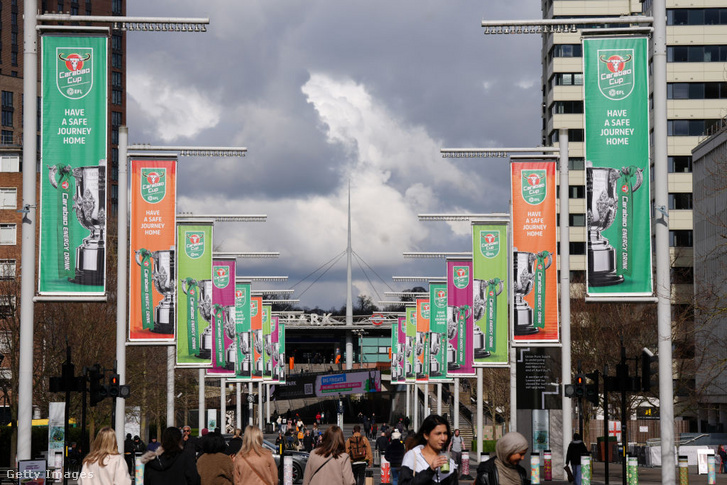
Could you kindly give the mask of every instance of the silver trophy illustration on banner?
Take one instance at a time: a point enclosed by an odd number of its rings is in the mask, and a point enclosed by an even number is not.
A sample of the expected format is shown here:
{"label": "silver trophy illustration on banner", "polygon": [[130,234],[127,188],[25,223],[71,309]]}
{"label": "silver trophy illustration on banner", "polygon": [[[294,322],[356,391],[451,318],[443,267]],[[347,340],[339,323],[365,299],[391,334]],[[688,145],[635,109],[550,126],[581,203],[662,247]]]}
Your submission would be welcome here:
{"label": "silver trophy illustration on banner", "polygon": [[244,377],[250,377],[251,375],[252,348],[250,340],[251,332],[242,332],[238,334],[238,341],[237,345],[239,345],[242,358],[240,366],[240,375]]}
{"label": "silver trophy illustration on banner", "polygon": [[588,284],[593,287],[608,286],[622,283],[625,279],[617,271],[616,252],[607,238],[603,237],[602,232],[609,228],[614,222],[621,196],[618,192],[617,181],[623,177],[635,176],[636,180],[628,192],[634,192],[639,189],[643,181],[643,170],[626,167],[620,169],[608,168],[594,168],[591,161],[586,161],[588,252]]}
{"label": "silver trophy illustration on banner", "polygon": [[264,359],[266,363],[265,366],[265,374],[271,376],[272,376],[273,367],[272,350],[272,335],[267,333],[264,337],[264,350],[266,358]]}
{"label": "silver trophy illustration on banner", "polygon": [[447,325],[448,336],[447,355],[447,366],[448,370],[459,370],[461,366],[466,364],[466,361],[459,362],[457,349],[451,341],[458,337],[460,325],[466,330],[466,321],[472,314],[472,308],[468,305],[462,305],[460,306],[448,306],[447,313],[448,320]]}
{"label": "silver trophy illustration on banner", "polygon": [[414,337],[410,336],[406,336],[406,343],[405,347],[406,355],[405,378],[414,378],[414,371],[413,366],[412,357],[414,350]]}
{"label": "silver trophy illustration on banner", "polygon": [[104,285],[105,251],[106,160],[100,160],[98,166],[89,166],[72,168],[68,165],[60,168],[60,174],[57,166],[49,166],[49,178],[52,186],[57,189],[59,181],[56,176],[61,175],[62,184],[68,184],[64,179],[70,172],[75,180],[75,193],[73,197],[73,208],[76,212],[77,221],[91,233],[84,238],[81,245],[76,248],[75,265],[75,278],[67,278],[71,282],[84,285]]}
{"label": "silver trophy illustration on banner", "polygon": [[213,343],[213,327],[212,323],[213,319],[212,308],[212,293],[213,281],[210,279],[199,281],[200,296],[199,311],[202,317],[208,324],[200,337],[199,353],[198,357],[202,359],[211,359]]}
{"label": "silver trophy illustration on banner", "polygon": [[273,380],[279,380],[281,370],[280,361],[280,355],[279,351],[280,345],[279,343],[272,343],[272,352],[271,365],[274,364],[272,368],[272,376]]}
{"label": "silver trophy illustration on banner", "polygon": [[[474,358],[485,358],[490,357],[491,352],[487,350],[486,339],[485,334],[477,323],[486,316],[486,308],[488,296],[487,293],[488,286],[491,284],[497,284],[497,288],[494,296],[500,295],[504,288],[504,284],[502,280],[489,280],[473,279],[473,285],[474,301],[473,305],[474,309],[474,322],[475,320],[473,341],[474,353]],[[487,322],[483,323],[486,327]]]}
{"label": "silver trophy illustration on banner", "polygon": [[[535,263],[538,257],[535,253],[520,251],[513,247],[513,271],[514,279],[513,283],[514,301],[514,335],[530,335],[540,332],[533,324],[533,310],[530,306],[524,299],[533,289],[536,270]],[[544,271],[548,269],[552,263],[552,257],[549,253],[545,261]]]}
{"label": "silver trophy illustration on banner", "polygon": [[254,376],[263,376],[263,360],[264,344],[263,333],[262,329],[258,329],[253,331],[254,339],[254,347],[259,356],[256,360],[254,364],[253,373]]}
{"label": "silver trophy illustration on banner", "polygon": [[445,351],[445,347],[442,343],[443,335],[433,331],[430,335],[430,376],[436,377],[443,375],[443,370],[440,364],[440,354]]}
{"label": "silver trophy illustration on banner", "polygon": [[426,332],[417,332],[416,337],[415,368],[416,376],[419,379],[426,377],[424,373],[424,360],[426,356],[425,354],[426,338]]}
{"label": "silver trophy illustration on banner", "polygon": [[226,337],[231,341],[226,350],[226,361],[225,370],[234,370],[237,358],[237,354],[235,328],[236,309],[234,305],[224,307],[224,328]]}
{"label": "silver trophy illustration on banner", "polygon": [[152,280],[156,289],[164,297],[155,308],[154,313],[154,327],[151,331],[157,333],[170,334],[174,334],[174,314],[175,310],[174,303],[175,286],[174,267],[174,247],[167,250],[154,251],[152,254],[153,266]]}

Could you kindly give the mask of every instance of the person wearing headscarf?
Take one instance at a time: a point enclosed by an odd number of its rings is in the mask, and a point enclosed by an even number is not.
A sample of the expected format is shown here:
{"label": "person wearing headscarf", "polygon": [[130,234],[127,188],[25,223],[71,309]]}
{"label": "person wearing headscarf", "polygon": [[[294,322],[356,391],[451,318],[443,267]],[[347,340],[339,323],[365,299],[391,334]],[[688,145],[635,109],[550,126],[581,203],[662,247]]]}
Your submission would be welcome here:
{"label": "person wearing headscarf", "polygon": [[496,442],[496,456],[480,464],[477,469],[476,485],[529,485],[531,481],[527,478],[525,469],[519,464],[528,450],[528,442],[524,436],[516,432],[511,432],[506,434]]}
{"label": "person wearing headscarf", "polygon": [[581,456],[586,455],[589,453],[587,448],[583,442],[579,433],[574,433],[573,437],[573,441],[569,444],[566,455],[566,465],[570,465],[574,476],[575,484],[577,485],[581,485]]}

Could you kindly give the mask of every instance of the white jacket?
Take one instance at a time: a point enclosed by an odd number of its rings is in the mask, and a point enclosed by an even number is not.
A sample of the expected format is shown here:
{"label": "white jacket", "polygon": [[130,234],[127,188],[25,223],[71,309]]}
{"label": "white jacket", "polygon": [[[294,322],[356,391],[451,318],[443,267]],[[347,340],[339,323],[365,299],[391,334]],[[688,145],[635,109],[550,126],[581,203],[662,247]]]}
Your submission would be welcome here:
{"label": "white jacket", "polygon": [[129,474],[127,465],[123,455],[108,455],[105,460],[105,466],[101,466],[98,462],[91,464],[84,463],[78,481],[78,485],[131,485],[131,480]]}

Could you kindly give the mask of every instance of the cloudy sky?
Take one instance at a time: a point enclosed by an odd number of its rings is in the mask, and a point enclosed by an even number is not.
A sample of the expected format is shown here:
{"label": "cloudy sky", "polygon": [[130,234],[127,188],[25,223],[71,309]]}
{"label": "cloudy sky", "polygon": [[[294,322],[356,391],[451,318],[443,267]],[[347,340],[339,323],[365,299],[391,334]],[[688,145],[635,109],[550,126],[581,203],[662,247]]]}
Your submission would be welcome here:
{"label": "cloudy sky", "polygon": [[[364,1],[290,0],[128,0],[127,14],[131,16],[210,17],[207,33],[128,33],[127,77],[129,142],[165,145],[246,146],[249,154],[243,159],[184,158],[180,161],[179,210],[202,214],[267,214],[267,223],[219,224],[214,233],[216,248],[227,251],[280,251],[281,257],[275,260],[240,260],[243,275],[289,275],[287,284],[260,283],[260,288],[289,288],[346,249],[348,182],[351,187],[353,250],[369,267],[364,274],[354,260],[354,298],[361,292],[379,301],[388,289],[403,290],[413,284],[392,282],[391,276],[444,275],[444,260],[403,259],[402,251],[471,251],[468,223],[419,222],[416,214],[505,212],[509,197],[509,172],[505,160],[447,160],[438,155],[441,147],[527,147],[540,145],[540,35],[485,36],[479,22],[483,20],[540,18],[539,3],[507,0],[370,0]],[[311,279],[294,287],[302,306],[327,308],[346,304],[346,270],[344,258],[305,293]]]}

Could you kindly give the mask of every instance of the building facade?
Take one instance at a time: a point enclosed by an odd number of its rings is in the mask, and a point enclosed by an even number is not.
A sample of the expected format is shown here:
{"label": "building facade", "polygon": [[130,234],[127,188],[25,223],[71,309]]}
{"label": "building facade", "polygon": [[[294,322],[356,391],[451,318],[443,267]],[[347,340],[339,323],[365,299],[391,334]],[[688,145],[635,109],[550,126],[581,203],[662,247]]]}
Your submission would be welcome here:
{"label": "building facade", "polygon": [[[694,359],[694,307],[693,228],[692,151],[705,131],[727,113],[727,85],[725,75],[727,64],[727,0],[698,0],[686,3],[675,0],[667,0],[667,94],[669,237],[672,270],[671,275],[672,317],[682,330],[674,335],[675,390],[695,390]],[[543,145],[558,145],[558,129],[568,128],[570,160],[570,260],[572,281],[585,281],[587,244],[584,142],[582,39],[580,32],[543,34],[542,55],[543,128],[542,137]],[[651,1],[625,0],[544,0],[542,4],[543,18],[549,19],[640,15],[651,15]],[[677,407],[676,412],[690,418],[697,429],[706,424],[706,414]],[[589,27],[620,27],[625,25],[615,22],[609,26],[595,25]],[[574,284],[574,293],[582,294],[578,286]]]}

